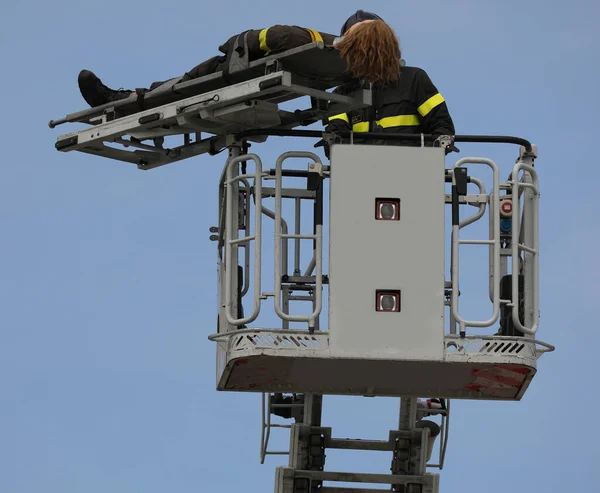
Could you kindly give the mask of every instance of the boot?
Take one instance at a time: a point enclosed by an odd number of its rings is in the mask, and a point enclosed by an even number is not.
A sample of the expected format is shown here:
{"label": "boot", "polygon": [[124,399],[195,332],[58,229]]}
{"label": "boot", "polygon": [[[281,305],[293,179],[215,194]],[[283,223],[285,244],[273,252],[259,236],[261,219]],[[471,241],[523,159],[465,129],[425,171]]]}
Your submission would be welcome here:
{"label": "boot", "polygon": [[78,84],[82,95],[86,102],[92,107],[96,107],[108,103],[128,98],[134,91],[120,89],[116,90],[111,89],[102,83],[100,79],[92,72],[88,70],[82,70],[78,77]]}

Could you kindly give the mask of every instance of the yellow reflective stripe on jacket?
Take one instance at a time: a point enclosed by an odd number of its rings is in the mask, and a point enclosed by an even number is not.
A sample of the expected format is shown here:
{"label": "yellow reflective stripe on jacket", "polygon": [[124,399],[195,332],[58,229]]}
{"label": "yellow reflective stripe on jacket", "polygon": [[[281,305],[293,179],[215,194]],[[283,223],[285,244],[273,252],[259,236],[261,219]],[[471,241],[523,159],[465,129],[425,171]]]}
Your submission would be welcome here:
{"label": "yellow reflective stripe on jacket", "polygon": [[[259,44],[261,51],[265,52],[265,56],[270,54],[271,51],[267,44],[267,33],[270,28],[265,28],[260,31],[259,36]],[[323,38],[319,32],[309,28],[304,29],[310,34],[312,42],[323,42]]]}
{"label": "yellow reflective stripe on jacket", "polygon": [[311,36],[311,41],[313,42],[318,41],[316,42],[321,42],[324,40],[323,39],[319,32],[309,28],[305,28],[309,33]]}
{"label": "yellow reflective stripe on jacket", "polygon": [[437,106],[445,101],[441,94],[437,92],[437,94],[431,97],[421,105],[417,108],[420,115],[424,117],[433,109]]}
{"label": "yellow reflective stripe on jacket", "polygon": [[[386,117],[376,121],[376,124],[383,128],[387,128],[403,126],[418,126],[420,123],[419,117],[416,115],[398,115],[396,116]],[[353,132],[369,132],[369,122],[360,122],[352,125]]]}
{"label": "yellow reflective stripe on jacket", "polygon": [[395,127],[400,126],[417,126],[421,123],[417,115],[399,115],[397,116],[393,116],[380,119],[376,123],[383,128]]}
{"label": "yellow reflective stripe on jacket", "polygon": [[369,130],[369,122],[361,122],[352,125],[352,131],[355,132],[368,132]]}
{"label": "yellow reflective stripe on jacket", "polygon": [[259,35],[259,39],[260,49],[265,52],[265,56],[269,54],[270,50],[267,44],[266,38],[267,36],[267,32],[269,28],[265,28],[260,31]]}
{"label": "yellow reflective stripe on jacket", "polygon": [[327,120],[331,121],[336,119],[340,119],[346,122],[347,123],[349,123],[349,119],[347,114],[345,113],[341,113],[343,114],[334,115],[328,118],[330,119]]}

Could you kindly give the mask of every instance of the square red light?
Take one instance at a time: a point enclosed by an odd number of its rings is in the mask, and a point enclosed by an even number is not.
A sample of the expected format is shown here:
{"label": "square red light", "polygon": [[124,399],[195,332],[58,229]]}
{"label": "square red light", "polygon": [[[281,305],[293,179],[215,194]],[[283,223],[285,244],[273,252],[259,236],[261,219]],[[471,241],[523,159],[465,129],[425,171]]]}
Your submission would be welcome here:
{"label": "square red light", "polygon": [[400,198],[376,198],[375,211],[375,219],[378,220],[399,221],[400,217]]}
{"label": "square red light", "polygon": [[401,312],[401,296],[399,290],[376,290],[376,312]]}

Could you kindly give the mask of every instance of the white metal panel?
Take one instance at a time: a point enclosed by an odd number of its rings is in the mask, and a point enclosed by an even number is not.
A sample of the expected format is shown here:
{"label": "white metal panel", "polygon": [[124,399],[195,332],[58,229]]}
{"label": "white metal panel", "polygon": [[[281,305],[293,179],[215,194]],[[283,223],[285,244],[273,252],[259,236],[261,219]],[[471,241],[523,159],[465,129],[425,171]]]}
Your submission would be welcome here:
{"label": "white metal panel", "polygon": [[[353,145],[337,145],[332,147],[330,211],[330,337],[332,356],[341,356],[350,352],[366,357],[404,359],[443,360],[444,242],[444,152],[441,148]],[[401,311],[397,313],[375,312],[375,294],[377,289],[395,289],[401,291]],[[376,198],[400,198],[400,221],[375,220]]]}

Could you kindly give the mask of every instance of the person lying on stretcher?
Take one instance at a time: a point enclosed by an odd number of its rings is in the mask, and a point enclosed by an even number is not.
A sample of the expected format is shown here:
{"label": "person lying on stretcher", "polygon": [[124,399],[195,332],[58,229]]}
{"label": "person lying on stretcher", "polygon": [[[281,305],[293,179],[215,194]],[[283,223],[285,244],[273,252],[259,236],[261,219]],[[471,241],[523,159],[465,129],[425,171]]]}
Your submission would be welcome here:
{"label": "person lying on stretcher", "polygon": [[[283,52],[302,45],[321,40],[328,46],[333,46],[344,61],[352,78],[348,83],[335,89],[336,93],[347,94],[362,88],[372,89],[372,106],[347,113],[331,116],[325,123],[327,132],[343,135],[351,131],[355,133],[354,143],[401,145],[420,145],[414,141],[404,142],[367,139],[360,139],[360,133],[367,132],[383,133],[424,134],[455,136],[455,129],[445,101],[425,71],[416,67],[403,66],[398,40],[392,28],[375,14],[359,10],[345,21],[338,38],[334,35],[297,26],[277,25],[264,29],[247,31],[248,54],[250,62],[266,55]],[[79,75],[79,87],[84,98],[90,106],[94,107],[126,98],[137,92],[127,90],[114,90],[104,85],[98,77],[89,70],[83,70]],[[228,60],[227,55],[240,35],[235,35],[218,48],[223,54],[208,59],[187,72],[177,82],[183,82],[202,77],[223,70]],[[151,83],[149,90],[155,89],[169,81]],[[326,155],[329,150],[327,144],[322,141],[315,146],[324,146]],[[452,146],[449,150],[458,150]]]}
{"label": "person lying on stretcher", "polygon": [[[247,41],[249,61],[257,60],[265,56],[280,53],[316,41],[322,41],[328,46],[332,46],[336,37],[330,34],[296,26],[280,25],[275,25],[268,28],[248,31],[240,34],[234,35],[218,48],[222,55],[215,56],[199,64],[183,75],[177,82],[184,82],[206,76],[224,69],[227,62],[227,56],[237,39],[247,33]],[[108,87],[92,72],[88,70],[81,70],[78,79],[79,87],[82,95],[88,104],[93,107],[127,98],[137,92],[130,90],[114,90]],[[147,90],[155,89],[168,81],[159,81],[151,84]]]}

